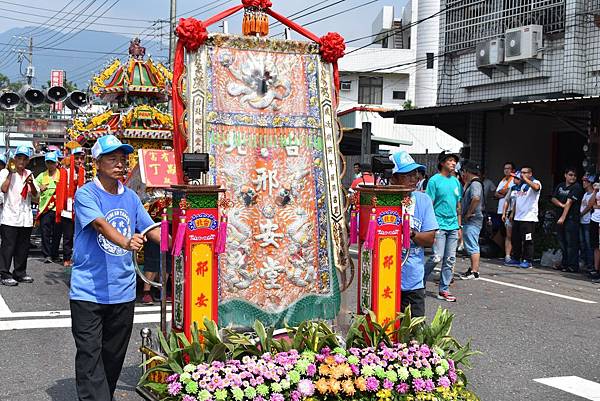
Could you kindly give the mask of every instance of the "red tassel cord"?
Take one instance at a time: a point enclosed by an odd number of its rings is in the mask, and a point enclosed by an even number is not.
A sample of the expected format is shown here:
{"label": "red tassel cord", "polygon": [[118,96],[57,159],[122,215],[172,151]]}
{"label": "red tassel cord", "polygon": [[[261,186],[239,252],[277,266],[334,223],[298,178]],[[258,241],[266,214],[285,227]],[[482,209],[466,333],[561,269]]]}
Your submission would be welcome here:
{"label": "red tassel cord", "polygon": [[182,252],[186,229],[186,221],[185,210],[182,210],[181,213],[180,220],[174,242],[173,244],[172,255],[176,256],[180,256]]}
{"label": "red tassel cord", "polygon": [[410,216],[408,213],[404,213],[403,215],[402,232],[402,248],[408,250],[410,247]]}
{"label": "red tassel cord", "polygon": [[215,253],[220,254],[225,252],[227,236],[227,230],[228,220],[227,215],[223,215],[220,222],[217,235],[217,240],[215,248]]}
{"label": "red tassel cord", "polygon": [[358,234],[357,213],[354,209],[351,211],[350,232],[350,245],[357,244],[358,240]]}
{"label": "red tassel cord", "polygon": [[373,208],[370,215],[369,221],[368,228],[364,244],[364,248],[368,250],[373,250],[374,248],[375,243],[376,225],[376,212],[375,208]]}
{"label": "red tassel cord", "polygon": [[169,248],[169,226],[167,216],[168,215],[164,212],[163,211],[160,229],[160,253],[164,253],[168,252]]}

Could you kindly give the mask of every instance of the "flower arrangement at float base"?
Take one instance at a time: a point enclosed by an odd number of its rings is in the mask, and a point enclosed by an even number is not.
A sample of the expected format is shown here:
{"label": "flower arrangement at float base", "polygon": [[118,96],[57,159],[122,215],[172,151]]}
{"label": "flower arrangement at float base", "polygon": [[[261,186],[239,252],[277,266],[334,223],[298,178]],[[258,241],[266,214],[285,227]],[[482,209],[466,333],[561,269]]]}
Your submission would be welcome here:
{"label": "flower arrangement at float base", "polygon": [[[256,346],[244,339],[248,335],[230,332],[229,340],[216,339],[214,327],[209,323],[205,345],[215,345],[210,354],[223,360],[206,360],[198,363],[182,354],[184,364],[180,366],[173,360],[163,363],[163,371],[171,372],[165,383],[150,385],[163,400],[190,401],[281,401],[286,400],[297,401],[340,400],[344,399],[376,401],[457,400],[477,400],[475,394],[468,389],[464,372],[456,365],[468,363],[468,357],[474,354],[467,345],[461,346],[444,331],[448,324],[428,325],[422,323],[422,319],[408,316],[395,334],[414,337],[428,337],[439,344],[431,346],[416,340],[394,342],[379,329],[388,329],[366,319],[357,319],[350,331],[356,330],[365,334],[361,340],[349,334],[350,345],[345,348],[341,347],[332,330],[322,322],[305,322],[298,328],[291,329],[288,341],[272,339],[272,330],[265,331],[260,323],[254,324],[258,337]],[[363,346],[373,339],[380,340],[377,346]],[[226,352],[220,357],[217,347]],[[272,352],[261,353],[261,348]],[[365,332],[368,326],[372,332]],[[302,351],[293,347],[299,345]]]}

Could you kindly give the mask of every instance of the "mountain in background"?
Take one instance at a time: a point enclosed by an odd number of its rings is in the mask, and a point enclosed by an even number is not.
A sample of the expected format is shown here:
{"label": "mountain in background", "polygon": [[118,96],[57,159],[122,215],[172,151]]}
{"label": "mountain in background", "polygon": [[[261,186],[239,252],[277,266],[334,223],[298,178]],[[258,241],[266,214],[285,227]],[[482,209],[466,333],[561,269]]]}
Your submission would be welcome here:
{"label": "mountain in background", "polygon": [[[128,56],[129,43],[132,37],[106,32],[88,31],[80,31],[75,35],[67,31],[63,33],[52,30],[32,27],[10,29],[0,34],[0,73],[8,76],[11,82],[25,81],[19,70],[18,51],[22,50],[27,53],[28,40],[30,33],[33,37],[33,64],[35,68],[34,86],[40,87],[50,79],[50,71],[54,69],[65,70],[67,79],[76,83],[79,88],[86,88],[92,76],[98,72],[114,58],[120,58],[123,62]],[[154,60],[166,63],[168,49],[160,44],[160,41],[149,38],[142,34],[142,46],[146,47],[146,57],[151,56]],[[23,75],[26,70],[28,63],[24,58],[21,69]],[[60,49],[70,50],[51,50],[47,48]],[[21,36],[25,39],[16,39]],[[105,52],[110,54],[96,53]]]}

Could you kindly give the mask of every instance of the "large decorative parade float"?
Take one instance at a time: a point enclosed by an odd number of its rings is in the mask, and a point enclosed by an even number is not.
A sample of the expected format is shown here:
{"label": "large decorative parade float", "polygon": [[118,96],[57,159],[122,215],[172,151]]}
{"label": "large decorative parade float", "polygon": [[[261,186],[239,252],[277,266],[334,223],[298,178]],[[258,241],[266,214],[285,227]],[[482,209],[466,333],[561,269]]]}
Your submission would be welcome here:
{"label": "large decorative parade float", "polygon": [[[467,363],[472,351],[449,336],[452,315],[440,309],[431,323],[410,316],[410,308],[400,314],[401,263],[411,244],[408,237],[410,189],[397,186],[361,188],[352,205],[353,222],[348,237],[347,202],[340,180],[344,164],[337,147],[342,135],[335,117],[338,89],[337,60],[344,55],[344,40],[337,32],[318,37],[273,10],[269,0],[243,0],[241,4],[203,21],[182,17],[177,28],[178,39],[173,72],[173,142],[177,183],[169,187],[173,201],[171,225],[165,209],[161,226],[161,281],[153,284],[162,288],[161,326],[155,331],[142,329],[143,374],[136,390],[147,400],[220,401],[228,400],[281,401],[347,399],[378,400],[476,400],[459,365]],[[339,324],[341,289],[347,287],[344,277],[351,264],[349,242],[359,242],[358,298],[349,328]],[[208,33],[206,28],[237,12],[244,12],[242,35]],[[268,39],[269,15],[309,40],[307,41]],[[167,272],[172,274],[173,304],[169,317],[165,306]],[[172,254],[173,266],[167,268],[167,253]]]}

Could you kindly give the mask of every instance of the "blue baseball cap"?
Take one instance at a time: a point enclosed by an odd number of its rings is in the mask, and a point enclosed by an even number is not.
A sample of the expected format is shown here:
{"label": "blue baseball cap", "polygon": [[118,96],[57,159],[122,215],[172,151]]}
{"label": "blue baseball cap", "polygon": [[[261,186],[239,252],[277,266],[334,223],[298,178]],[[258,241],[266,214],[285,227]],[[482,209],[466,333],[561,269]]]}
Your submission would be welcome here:
{"label": "blue baseball cap", "polygon": [[97,159],[101,156],[114,151],[118,150],[122,150],[125,154],[129,154],[133,152],[134,148],[130,145],[122,143],[116,136],[112,135],[106,135],[99,138],[93,146],[91,150],[93,159]]}
{"label": "blue baseball cap", "polygon": [[24,155],[29,158],[31,157],[32,153],[32,149],[26,146],[25,146],[22,145],[17,147],[15,152],[14,156],[20,155]]}
{"label": "blue baseball cap", "polygon": [[81,147],[77,147],[72,149],[71,154],[85,153],[84,149]]}
{"label": "blue baseball cap", "polygon": [[391,173],[395,174],[397,173],[402,174],[407,173],[416,170],[420,170],[424,171],[426,170],[425,166],[420,164],[416,163],[412,157],[408,152],[404,151],[399,151],[390,155],[389,159],[394,163],[394,166]]}
{"label": "blue baseball cap", "polygon": [[44,157],[45,162],[51,161],[50,162],[58,163],[58,156],[55,150],[54,152],[49,152],[45,154],[45,159]]}

